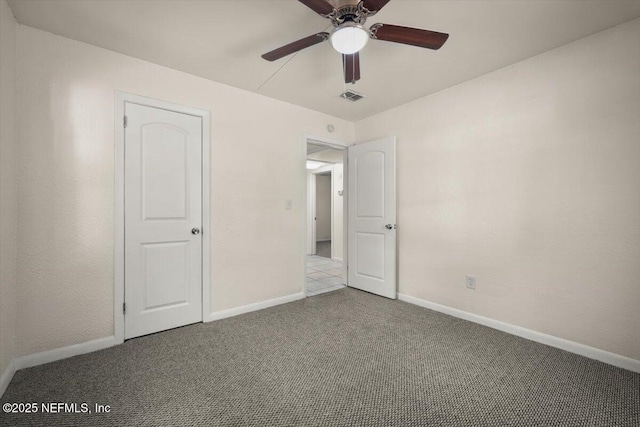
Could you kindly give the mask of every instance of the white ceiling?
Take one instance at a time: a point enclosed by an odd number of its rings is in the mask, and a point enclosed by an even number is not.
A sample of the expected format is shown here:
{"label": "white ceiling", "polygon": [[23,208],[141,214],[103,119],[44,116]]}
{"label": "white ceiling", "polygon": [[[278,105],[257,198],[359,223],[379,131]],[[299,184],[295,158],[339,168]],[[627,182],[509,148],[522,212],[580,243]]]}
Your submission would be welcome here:
{"label": "white ceiling", "polygon": [[290,57],[267,63],[260,55],[277,47],[327,28],[331,23],[295,0],[228,1],[103,0],[9,0],[9,5],[20,23],[216,81],[350,120],[355,121],[492,71],[640,16],[640,0],[497,0],[415,1],[392,0],[385,8],[367,21],[367,26],[378,22],[422,28],[449,33],[451,37],[440,50],[435,51],[381,41],[371,41],[361,52],[362,79],[351,88],[366,95],[366,99],[353,103],[337,97],[344,89],[341,56],[326,42],[301,51],[272,78],[264,84]]}

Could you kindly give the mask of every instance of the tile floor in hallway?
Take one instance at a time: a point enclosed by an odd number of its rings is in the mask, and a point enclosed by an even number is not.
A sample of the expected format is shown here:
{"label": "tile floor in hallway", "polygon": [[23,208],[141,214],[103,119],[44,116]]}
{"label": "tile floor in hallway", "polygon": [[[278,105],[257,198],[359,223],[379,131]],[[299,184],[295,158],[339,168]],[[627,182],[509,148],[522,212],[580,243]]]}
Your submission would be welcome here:
{"label": "tile floor in hallway", "polygon": [[342,262],[334,261],[328,258],[312,255],[307,256],[306,277],[306,292],[307,296],[311,296],[344,288]]}

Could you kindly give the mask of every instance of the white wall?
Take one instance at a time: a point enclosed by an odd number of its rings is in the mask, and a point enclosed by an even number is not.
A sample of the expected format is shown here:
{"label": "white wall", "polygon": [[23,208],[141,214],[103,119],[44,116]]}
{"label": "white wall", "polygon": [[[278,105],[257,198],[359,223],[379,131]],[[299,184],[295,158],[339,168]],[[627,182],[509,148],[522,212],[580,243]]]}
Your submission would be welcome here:
{"label": "white wall", "polygon": [[316,241],[331,240],[331,224],[332,220],[331,197],[331,175],[322,175],[318,174],[316,177]]}
{"label": "white wall", "polygon": [[[640,20],[635,20],[356,123],[356,135],[359,142],[397,134],[399,270],[399,292],[640,360],[640,91]],[[465,289],[465,275],[477,275],[477,291]]]}
{"label": "white wall", "polygon": [[[331,136],[347,143],[353,141],[354,124],[339,119],[31,28],[18,25],[17,43],[18,51],[19,217],[20,237],[18,269],[19,354],[27,354],[113,335],[113,309],[114,122],[114,91],[117,90],[211,110],[211,219],[212,244],[211,302],[213,312],[301,292],[303,288],[303,206],[304,182],[302,136],[306,132],[327,138],[326,123],[333,123],[336,130]],[[293,199],[293,210],[285,210],[285,199]]]}
{"label": "white wall", "polygon": [[17,182],[15,117],[16,101],[15,70],[15,52],[16,22],[5,0],[0,0],[0,376],[4,372],[16,352],[15,346],[16,328],[16,259],[17,245],[16,241],[17,219]]}

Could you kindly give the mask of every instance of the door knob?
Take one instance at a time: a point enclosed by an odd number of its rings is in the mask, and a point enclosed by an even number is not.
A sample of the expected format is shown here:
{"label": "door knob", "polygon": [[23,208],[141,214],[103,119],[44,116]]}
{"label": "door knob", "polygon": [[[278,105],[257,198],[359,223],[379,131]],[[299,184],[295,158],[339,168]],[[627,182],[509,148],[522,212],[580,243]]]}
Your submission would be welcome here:
{"label": "door knob", "polygon": [[393,229],[393,225],[391,224],[387,224],[386,223],[385,228],[389,230]]}
{"label": "door knob", "polygon": [[198,235],[200,233],[200,229],[198,228],[192,228],[191,233],[194,235]]}

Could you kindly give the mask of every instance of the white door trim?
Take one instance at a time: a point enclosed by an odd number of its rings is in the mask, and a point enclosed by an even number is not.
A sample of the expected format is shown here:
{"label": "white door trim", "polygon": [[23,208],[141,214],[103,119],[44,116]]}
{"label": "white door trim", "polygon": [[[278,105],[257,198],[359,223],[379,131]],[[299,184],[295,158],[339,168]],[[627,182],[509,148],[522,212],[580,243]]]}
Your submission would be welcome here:
{"label": "white door trim", "polygon": [[116,344],[124,343],[124,315],[123,311],[125,275],[124,263],[125,259],[124,212],[124,139],[125,135],[123,121],[126,102],[157,108],[194,116],[202,118],[202,269],[202,318],[206,321],[210,315],[210,293],[211,289],[210,280],[210,217],[210,112],[207,110],[190,107],[137,95],[116,91],[115,98],[114,124],[115,128],[115,154],[114,163],[115,167],[114,210],[114,333]]}
{"label": "white door trim", "polygon": [[[327,173],[329,171],[332,177],[332,170],[333,164],[327,164],[326,166],[322,166],[310,172],[311,180],[309,190],[313,196],[311,199],[311,206],[307,205],[307,206],[311,211],[307,211],[307,217],[309,221],[313,221],[311,229],[311,255],[316,255],[317,251],[317,228],[317,175]],[[331,222],[333,226],[333,210],[331,210]],[[333,196],[333,181],[332,183],[331,194]],[[333,234],[333,227],[330,232]]]}
{"label": "white door trim", "polygon": [[343,279],[345,284],[347,284],[347,278],[348,258],[347,254],[348,226],[348,208],[347,204],[348,192],[348,174],[347,170],[348,160],[348,146],[341,141],[337,140],[304,133],[302,138],[301,167],[301,178],[304,182],[302,199],[304,206],[302,213],[305,239],[303,239],[302,248],[302,292],[306,295],[306,267],[308,228],[309,215],[308,210],[308,194],[306,161],[307,159],[307,143],[311,142],[318,145],[323,145],[334,149],[343,151],[343,194],[344,200],[343,207],[344,211],[343,216],[344,220],[343,239]]}
{"label": "white door trim", "polygon": [[[308,210],[306,216],[311,223],[311,250],[310,255],[316,255],[317,251],[316,238],[316,232],[317,232],[315,220],[317,212],[316,207],[317,197],[311,197],[311,203],[307,205]],[[317,182],[316,175],[311,173],[310,179],[311,177],[310,184],[308,190],[311,195],[317,194],[317,187],[316,189]]]}

